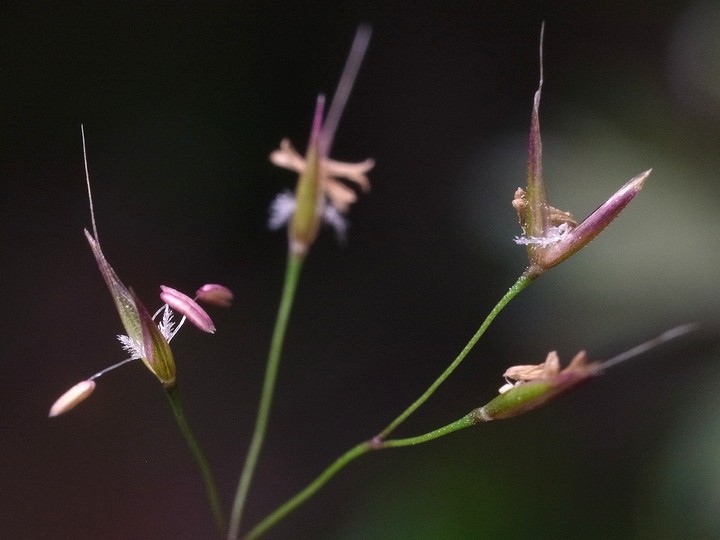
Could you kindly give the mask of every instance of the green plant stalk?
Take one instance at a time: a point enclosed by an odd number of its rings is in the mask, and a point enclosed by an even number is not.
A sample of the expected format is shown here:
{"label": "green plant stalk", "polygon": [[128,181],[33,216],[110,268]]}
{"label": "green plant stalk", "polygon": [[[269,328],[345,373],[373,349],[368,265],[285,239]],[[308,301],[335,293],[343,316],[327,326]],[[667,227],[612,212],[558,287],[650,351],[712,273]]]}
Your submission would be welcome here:
{"label": "green plant stalk", "polygon": [[212,512],[215,523],[221,535],[224,534],[226,527],[226,520],[213,474],[207,459],[191,429],[186,417],[181,402],[178,387],[179,386],[175,385],[166,389],[166,394],[168,398],[176,420],[180,430],[188,446],[199,469],[201,474],[209,504]]}
{"label": "green plant stalk", "polygon": [[392,448],[411,446],[427,442],[449,434],[454,432],[480,423],[477,416],[473,413],[468,414],[461,418],[447,425],[422,435],[400,439],[393,439],[379,442],[375,442],[375,449]]}
{"label": "green plant stalk", "polygon": [[476,332],[454,360],[445,370],[416,401],[405,410],[382,431],[375,437],[379,440],[383,440],[422,405],[454,371],[462,362],[473,348],[502,309],[534,280],[537,275],[528,268],[517,280],[493,308]]}
{"label": "green plant stalk", "polygon": [[349,450],[328,467],[306,487],[262,520],[246,535],[246,539],[257,538],[283,519],[296,508],[312,496],[343,468],[360,456],[370,451],[384,448],[406,446],[422,443],[474,424],[477,420],[472,413],[451,424],[421,436],[403,439],[384,440],[389,434],[425,402],[461,363],[478,341],[501,310],[540,274],[531,266],[517,280],[494,307],[483,322],[480,327],[460,353],[448,367],[416,401],[374,438],[359,444]]}
{"label": "green plant stalk", "polygon": [[242,515],[247,496],[267,429],[280,359],[288,322],[296,290],[304,259],[302,255],[291,253],[288,258],[282,295],[267,361],[265,375],[254,431],[238,485],[232,509],[227,537],[230,540],[238,539]]}
{"label": "green plant stalk", "polygon": [[332,478],[336,474],[351,462],[362,455],[374,449],[371,441],[366,441],[355,446],[340,457],[328,467],[307,486],[283,504],[257,524],[244,538],[249,539],[258,538],[283,519],[301,504],[311,497]]}
{"label": "green plant stalk", "polygon": [[257,524],[244,538],[248,540],[259,538],[301,504],[311,497],[342,469],[357,458],[369,452],[382,449],[409,446],[424,443],[459,430],[476,424],[477,420],[473,414],[468,414],[459,420],[428,433],[418,436],[408,438],[383,441],[370,440],[359,444],[348,451],[327,468],[307,486]]}

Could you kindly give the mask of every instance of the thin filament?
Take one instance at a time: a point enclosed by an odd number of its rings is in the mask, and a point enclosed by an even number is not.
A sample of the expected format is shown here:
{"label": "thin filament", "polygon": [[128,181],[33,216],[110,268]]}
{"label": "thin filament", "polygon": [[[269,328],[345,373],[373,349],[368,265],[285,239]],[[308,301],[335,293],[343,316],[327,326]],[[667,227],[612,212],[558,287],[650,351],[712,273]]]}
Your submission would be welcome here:
{"label": "thin filament", "polygon": [[699,328],[699,323],[687,323],[673,328],[664,332],[658,336],[636,346],[602,363],[603,370],[618,364],[643,353],[664,343],[691,332]]}
{"label": "thin filament", "polygon": [[341,77],[328,112],[322,135],[320,144],[325,146],[322,150],[325,155],[329,155],[331,149],[333,138],[354,83],[368,46],[372,31],[370,27],[366,25],[361,25],[357,31]]}
{"label": "thin filament", "polygon": [[82,123],[81,128],[83,148],[83,155],[87,189],[89,202],[89,206],[91,214],[91,219],[95,241],[100,244],[99,238],[96,225],[96,221],[94,211],[94,206],[91,189],[87,156],[85,135],[84,130],[84,125]]}

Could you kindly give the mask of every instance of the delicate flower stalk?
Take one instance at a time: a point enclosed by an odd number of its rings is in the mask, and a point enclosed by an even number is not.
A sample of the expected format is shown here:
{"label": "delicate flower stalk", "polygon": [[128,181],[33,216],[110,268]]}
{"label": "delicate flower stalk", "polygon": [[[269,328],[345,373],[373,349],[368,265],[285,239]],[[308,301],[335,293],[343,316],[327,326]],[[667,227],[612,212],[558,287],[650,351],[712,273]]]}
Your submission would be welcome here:
{"label": "delicate flower stalk", "polygon": [[185,414],[182,404],[178,387],[176,386],[170,388],[166,388],[166,393],[172,410],[179,428],[194,459],[201,475],[209,505],[218,531],[222,535],[226,532],[226,519],[216,482],[209,463],[201,447],[190,426]]}
{"label": "delicate flower stalk", "polygon": [[[459,366],[505,306],[533,281],[528,276],[522,275],[500,300],[487,316],[475,334],[454,360],[423,394],[397,417],[384,429],[373,438],[357,445],[337,459],[307,486],[254,526],[244,538],[249,539],[259,537],[312,496],[336,474],[353,460],[370,451],[420,442],[419,438],[396,440],[388,440],[388,436],[423,404],[427,401],[438,388]],[[236,501],[231,518],[228,540],[236,538],[239,530],[239,519],[242,509],[242,504],[237,504],[238,500],[243,501],[248,487],[244,484],[240,500],[236,496]],[[452,428],[434,430],[427,440],[437,437],[441,433],[446,434],[453,430],[473,424],[475,420],[470,417],[471,423],[466,419],[454,423]]]}
{"label": "delicate flower stalk", "polygon": [[322,219],[334,227],[339,236],[343,236],[348,225],[342,214],[356,198],[355,193],[339,181],[341,177],[355,183],[365,190],[369,190],[369,182],[364,174],[374,165],[371,159],[359,164],[340,163],[329,159],[335,132],[369,42],[371,32],[368,26],[359,26],[326,119],[323,122],[324,98],[321,94],[317,101],[310,140],[304,160],[286,139],[282,141],[281,148],[271,154],[271,161],[278,166],[289,168],[300,174],[294,199],[290,194],[279,194],[271,208],[270,226],[276,228],[290,220],[289,234],[289,252],[282,295],[269,350],[262,390],[254,429],[233,502],[227,538],[233,540],[239,537],[243,512],[265,436],[269,420],[277,375],[288,322],[304,260],[316,238]]}
{"label": "delicate flower stalk", "polygon": [[275,230],[289,221],[289,249],[292,254],[304,256],[316,239],[322,220],[332,226],[340,239],[344,239],[348,223],[344,216],[358,197],[355,192],[340,179],[356,185],[365,192],[369,191],[370,184],[366,174],[375,164],[371,158],[359,163],[346,163],[329,159],[335,132],[367,47],[370,36],[370,28],[361,25],[358,31],[326,119],[324,120],[325,97],[321,94],[317,99],[310,138],[304,159],[294,148],[288,139],[283,139],[278,150],[271,153],[270,160],[274,165],[296,171],[299,175],[294,197],[288,193],[282,193],[272,202],[269,226]]}
{"label": "delicate flower stalk", "polygon": [[543,364],[515,366],[506,370],[505,377],[517,381],[500,389],[501,394],[483,407],[474,410],[455,421],[422,435],[400,439],[384,440],[378,436],[353,447],[333,462],[305,487],[254,526],[244,538],[248,540],[259,538],[315,494],[339,472],[356,459],[372,451],[416,445],[431,441],[463,429],[494,420],[506,419],[526,413],[547,403],[570,389],[618,364],[648,351],[662,344],[696,330],[699,325],[690,323],[673,328],[604,362],[588,362],[584,350],[577,354],[565,369],[560,370],[559,361],[556,352],[551,352]]}
{"label": "delicate flower stalk", "polygon": [[608,225],[640,190],[650,172],[643,173],[629,182],[578,227],[570,214],[554,208],[548,204],[542,177],[542,147],[539,124],[539,106],[543,79],[542,66],[542,53],[543,29],[540,40],[540,84],[534,98],[530,132],[527,193],[519,188],[512,203],[518,213],[524,236],[516,241],[527,246],[530,264],[516,282],[490,312],[480,327],[460,353],[424,393],[383,430],[370,440],[355,446],[328,467],[310,484],[265,518],[248,533],[247,538],[257,538],[314,494],[333,476],[350,462],[370,450],[420,443],[489,419],[508,418],[537,407],[600,371],[597,363],[587,363],[585,355],[578,355],[565,370],[560,370],[556,355],[540,366],[519,366],[508,374],[519,377],[519,384],[503,387],[503,394],[487,405],[442,428],[418,437],[398,440],[388,440],[388,436],[426,401],[463,361],[498,314],[511,300],[545,271],[584,247]]}
{"label": "delicate flower stalk", "polygon": [[530,276],[536,277],[571,256],[592,241],[627,205],[642,188],[651,171],[645,171],[629,181],[579,225],[575,221],[570,213],[554,208],[548,204],[542,173],[542,144],[540,132],[539,109],[543,80],[543,64],[542,49],[544,29],[544,24],[540,40],[540,77],[539,86],[534,97],[528,151],[528,176],[527,191],[517,188],[512,205],[517,211],[523,235],[515,239],[517,243],[526,245],[530,264],[526,272]]}

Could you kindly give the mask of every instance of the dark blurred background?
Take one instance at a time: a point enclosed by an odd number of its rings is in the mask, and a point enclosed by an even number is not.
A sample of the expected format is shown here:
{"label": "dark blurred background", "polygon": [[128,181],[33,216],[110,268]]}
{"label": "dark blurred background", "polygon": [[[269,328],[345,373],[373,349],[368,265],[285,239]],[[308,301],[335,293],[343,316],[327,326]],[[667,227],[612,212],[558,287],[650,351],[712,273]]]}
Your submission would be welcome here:
{"label": "dark blurred background", "polygon": [[79,124],[85,125],[99,231],[106,255],[123,280],[155,309],[161,283],[189,292],[205,282],[221,282],[236,291],[233,309],[213,312],[219,332],[211,337],[188,328],[173,343],[186,410],[214,466],[226,505],[230,504],[251,432],[284,269],[286,236],[266,229],[267,209],[275,194],[294,185],[295,176],[270,164],[267,157],[285,135],[304,150],[317,92],[333,92],[358,22],[372,23],[375,34],[334,143],[334,158],[355,162],[373,156],[372,192],[353,207],[347,246],[325,231],[305,266],[281,366],[272,420],[245,517],[249,526],[299,489],[342,452],[381,429],[423,391],[454,357],[526,264],[524,249],[511,241],[519,232],[510,200],[516,187],[524,184],[530,109],[538,78],[538,40],[541,21],[546,20],[544,94],[541,108],[545,176],[551,203],[582,218],[630,178],[653,166],[649,184],[619,219],[587,249],[540,279],[505,310],[456,374],[396,434],[409,437],[444,425],[494,397],[509,365],[540,362],[555,348],[565,362],[583,347],[594,358],[608,358],[679,323],[702,320],[707,330],[645,354],[533,414],[457,433],[426,445],[374,454],[357,461],[271,533],[270,538],[720,538],[720,425],[718,315],[720,116],[720,4],[711,0],[568,2],[503,1],[409,2],[398,1],[270,2],[3,2],[0,19],[0,260],[4,305],[0,335],[0,537],[43,539],[212,538],[214,531],[198,477],[157,382],[139,362],[100,378],[95,394],[70,414],[48,421],[47,408],[68,387],[124,357],[114,336],[123,330],[82,232],[89,224]]}

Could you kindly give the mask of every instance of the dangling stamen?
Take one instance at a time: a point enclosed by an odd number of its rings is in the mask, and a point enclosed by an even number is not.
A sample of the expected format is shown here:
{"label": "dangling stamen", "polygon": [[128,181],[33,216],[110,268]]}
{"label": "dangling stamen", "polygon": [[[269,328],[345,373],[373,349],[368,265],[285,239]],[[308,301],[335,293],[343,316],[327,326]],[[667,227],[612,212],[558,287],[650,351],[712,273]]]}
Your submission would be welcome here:
{"label": "dangling stamen", "polygon": [[88,380],[94,380],[100,377],[106,373],[125,364],[140,358],[132,356],[132,357],[126,359],[104,369],[100,371],[88,378]]}

